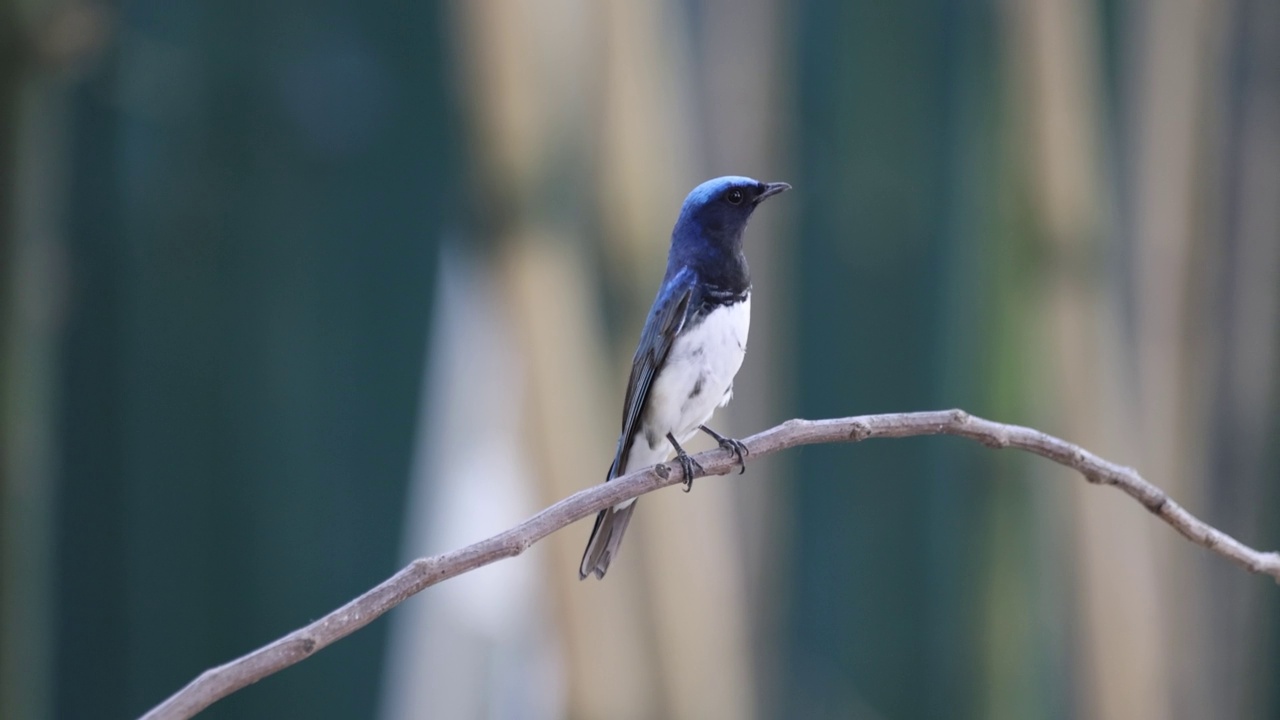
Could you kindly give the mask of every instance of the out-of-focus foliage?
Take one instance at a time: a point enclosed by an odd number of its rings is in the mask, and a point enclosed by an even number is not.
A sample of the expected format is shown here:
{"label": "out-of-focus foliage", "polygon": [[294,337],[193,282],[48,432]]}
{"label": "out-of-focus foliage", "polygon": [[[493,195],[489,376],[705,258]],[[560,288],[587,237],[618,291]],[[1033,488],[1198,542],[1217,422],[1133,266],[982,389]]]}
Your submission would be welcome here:
{"label": "out-of-focus foliage", "polygon": [[[38,537],[53,567],[40,570],[44,649],[26,645],[7,667],[4,717],[125,717],[140,713],[198,673],[333,607],[393,571],[439,241],[457,200],[457,169],[440,10],[429,6],[141,2],[103,9],[109,38],[93,57],[60,73],[29,58],[17,68],[19,102],[13,132],[15,223],[6,228],[6,311],[22,313],[9,328],[9,359],[47,343],[43,364],[7,366],[8,399],[6,450],[30,438],[27,422],[48,422],[45,448],[18,447],[5,473],[7,513],[45,512]],[[352,639],[350,650],[321,657],[274,683],[257,686],[210,712],[212,717],[367,717],[378,686],[384,625]],[[74,7],[48,1],[29,20],[32,38]],[[7,558],[31,552],[30,539],[5,535]],[[5,585],[28,582],[18,561],[6,569]],[[40,483],[50,502],[29,506],[32,483]],[[44,668],[25,662],[32,651]]]}
{"label": "out-of-focus foliage", "polygon": [[[685,192],[707,176],[743,173],[796,186],[752,221],[746,249],[755,281],[751,351],[718,427],[740,436],[786,419],[954,406],[1059,434],[1139,470],[1208,521],[1258,547],[1280,547],[1275,491],[1280,311],[1280,5],[1271,0],[675,1],[652,2],[275,3],[0,1],[0,718],[137,715],[196,675],[335,607],[412,557],[465,544],[605,475],[633,344],[660,276],[670,226]],[[746,476],[648,497],[606,582],[575,579],[586,528],[563,531],[520,558],[437,587],[334,648],[211,708],[209,717],[808,717],[1270,717],[1279,713],[1277,589],[1186,543],[1134,503],[1040,463],[943,438],[804,449],[751,465]]]}

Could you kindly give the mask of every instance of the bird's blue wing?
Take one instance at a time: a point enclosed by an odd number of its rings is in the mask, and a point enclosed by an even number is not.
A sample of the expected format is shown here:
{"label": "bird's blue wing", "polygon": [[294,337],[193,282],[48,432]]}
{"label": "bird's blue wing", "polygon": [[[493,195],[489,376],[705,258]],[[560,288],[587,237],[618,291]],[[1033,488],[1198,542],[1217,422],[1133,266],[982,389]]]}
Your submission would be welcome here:
{"label": "bird's blue wing", "polygon": [[665,362],[675,339],[698,306],[696,277],[691,269],[684,268],[665,282],[649,313],[634,357],[623,408],[622,432],[614,461],[609,473],[609,479],[617,477],[626,466],[631,445],[647,402],[651,385],[656,375]]}

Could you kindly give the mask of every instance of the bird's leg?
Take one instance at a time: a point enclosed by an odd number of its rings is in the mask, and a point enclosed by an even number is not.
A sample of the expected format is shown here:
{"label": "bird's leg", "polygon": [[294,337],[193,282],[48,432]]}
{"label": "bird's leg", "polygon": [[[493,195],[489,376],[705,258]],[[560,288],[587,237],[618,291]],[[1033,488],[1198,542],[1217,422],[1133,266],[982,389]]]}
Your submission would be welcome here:
{"label": "bird's leg", "polygon": [[733,452],[736,456],[741,468],[740,474],[745,473],[745,456],[749,454],[749,450],[746,445],[739,440],[723,436],[705,425],[699,425],[700,429],[715,439],[721,448]]}
{"label": "bird's leg", "polygon": [[684,475],[685,492],[691,491],[694,473],[703,471],[702,466],[684,451],[671,433],[667,433],[667,438],[676,451],[678,460],[682,468]]}

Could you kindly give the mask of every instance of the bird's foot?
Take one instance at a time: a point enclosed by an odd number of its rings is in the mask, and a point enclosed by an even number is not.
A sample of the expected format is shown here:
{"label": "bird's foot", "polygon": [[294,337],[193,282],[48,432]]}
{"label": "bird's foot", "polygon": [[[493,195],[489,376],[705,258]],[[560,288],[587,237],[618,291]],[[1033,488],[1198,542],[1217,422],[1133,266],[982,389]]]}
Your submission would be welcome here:
{"label": "bird's foot", "polygon": [[740,474],[745,473],[745,458],[750,452],[746,445],[739,440],[723,436],[705,425],[699,425],[700,429],[715,439],[720,448],[733,452],[736,456],[741,469]]}
{"label": "bird's foot", "polygon": [[695,473],[702,473],[703,469],[700,463],[687,454],[675,439],[673,435],[668,433],[667,438],[676,451],[677,457],[682,469],[684,477],[684,490],[686,493],[691,491],[693,480]]}

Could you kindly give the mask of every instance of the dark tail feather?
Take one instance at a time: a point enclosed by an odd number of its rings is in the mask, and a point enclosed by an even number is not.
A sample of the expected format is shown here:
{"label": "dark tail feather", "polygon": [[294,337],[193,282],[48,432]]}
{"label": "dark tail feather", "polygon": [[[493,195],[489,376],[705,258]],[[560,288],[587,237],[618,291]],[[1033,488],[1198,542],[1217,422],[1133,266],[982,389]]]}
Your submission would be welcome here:
{"label": "dark tail feather", "polygon": [[593,571],[598,578],[603,578],[612,559],[616,557],[623,536],[637,502],[634,501],[622,508],[611,507],[599,512],[580,566],[580,580],[586,579]]}

